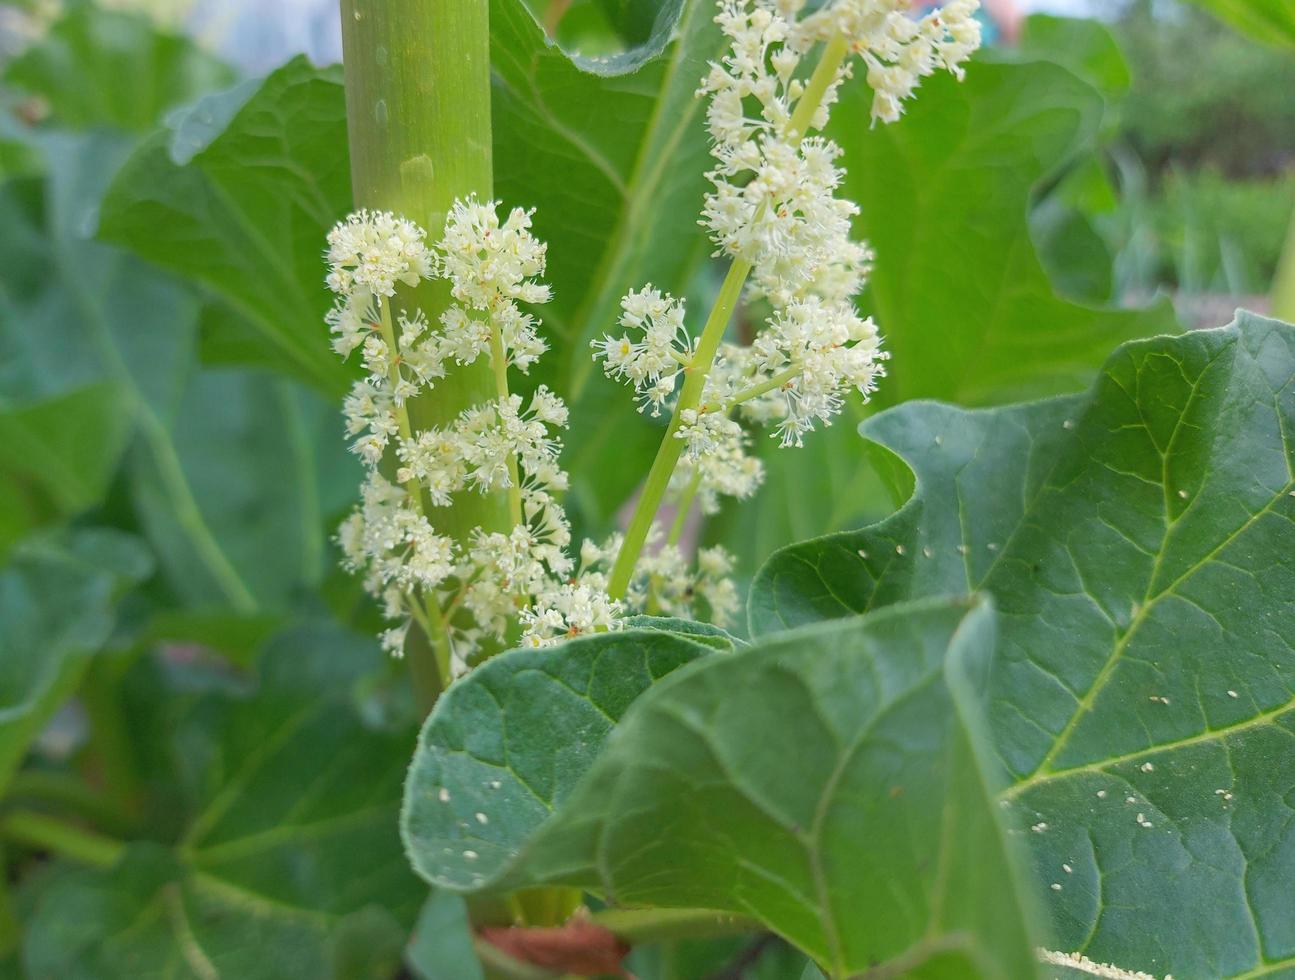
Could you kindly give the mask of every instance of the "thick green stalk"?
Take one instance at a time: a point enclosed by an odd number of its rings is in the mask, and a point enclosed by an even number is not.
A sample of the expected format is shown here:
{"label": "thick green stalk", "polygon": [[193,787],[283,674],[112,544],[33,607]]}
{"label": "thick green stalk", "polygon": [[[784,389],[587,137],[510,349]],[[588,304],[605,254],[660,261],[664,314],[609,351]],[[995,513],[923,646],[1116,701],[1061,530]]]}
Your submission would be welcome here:
{"label": "thick green stalk", "polygon": [[[427,229],[431,242],[441,237],[448,211],[455,200],[473,195],[489,200],[492,184],[488,0],[342,0],[342,27],[350,154],[355,207],[394,211]],[[434,387],[408,402],[409,420],[414,431],[447,423],[466,408],[495,398],[495,381],[490,363],[484,359],[449,371]],[[505,532],[509,526],[508,493],[501,491],[487,494],[464,493],[432,515],[438,531],[466,544],[474,527]],[[414,289],[402,288],[395,299],[396,310],[420,308],[434,324],[450,303],[448,283],[438,279]],[[414,677],[425,679],[442,674],[430,660],[445,645],[442,637],[427,643],[409,642],[407,654]]]}
{"label": "thick green stalk", "polygon": [[[641,492],[610,575],[608,592],[615,599],[625,595],[639,556],[683,450],[682,441],[676,438],[683,412],[698,409],[705,380],[751,268],[750,262],[735,260],[730,267],[689,365],[685,369],[685,380],[669,425]],[[829,41],[796,106],[788,128],[803,137],[807,133],[829,87],[836,78],[849,51],[847,40],[838,35]]]}

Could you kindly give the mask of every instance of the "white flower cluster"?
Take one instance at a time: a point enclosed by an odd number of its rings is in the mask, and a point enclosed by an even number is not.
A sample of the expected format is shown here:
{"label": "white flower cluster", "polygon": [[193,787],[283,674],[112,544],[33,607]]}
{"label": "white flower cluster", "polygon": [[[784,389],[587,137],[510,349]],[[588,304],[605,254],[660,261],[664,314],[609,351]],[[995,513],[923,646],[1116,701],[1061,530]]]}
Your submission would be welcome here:
{"label": "white flower cluster", "polygon": [[798,21],[796,42],[800,45],[844,36],[867,67],[867,83],[873,91],[872,117],[883,122],[894,122],[902,112],[902,102],[912,97],[922,78],[944,68],[961,81],[964,73],[962,66],[981,43],[981,30],[975,16],[980,0],[952,0],[915,21],[909,14],[910,4],[903,0],[837,0]]}
{"label": "white flower cluster", "polygon": [[692,356],[694,345],[684,325],[685,308],[683,303],[647,284],[641,291],[631,290],[621,301],[622,313],[618,324],[637,335],[633,340],[627,332],[616,338],[606,334],[603,340],[590,342],[595,350],[595,359],[602,358],[607,377],[627,380],[636,389],[640,412],[650,405],[654,416],[659,415],[661,406],[673,394],[676,377]]}
{"label": "white flower cluster", "polygon": [[[783,446],[801,445],[804,434],[838,415],[851,388],[868,398],[885,370],[877,325],[856,313],[855,300],[871,267],[872,251],[849,236],[857,205],[836,195],[844,179],[840,147],[820,135],[855,54],[866,64],[874,120],[893,121],[922,78],[943,67],[961,77],[961,65],[979,43],[976,0],[956,0],[918,20],[909,15],[909,0],[831,0],[800,17],[807,0],[722,0],[716,20],[730,41],[729,50],[704,78],[699,93],[709,96],[707,120],[715,163],[701,217],[719,251],[749,273],[748,298],[766,301],[771,312],[750,347],[722,343],[711,366],[691,364],[697,347],[684,325],[684,304],[650,287],[625,296],[621,324],[626,333],[594,343],[607,376],[628,381],[655,413],[674,396],[679,373],[694,367],[707,373],[698,404],[681,408],[674,435],[686,443],[686,455],[671,484],[676,493],[695,493],[704,510],[713,510],[720,496],[748,497],[762,481],[762,467],[748,455],[742,422],[771,427]],[[809,55],[821,41],[826,47],[817,68],[811,71]]]}
{"label": "white flower cluster", "polygon": [[[547,301],[550,289],[535,279],[544,272],[545,246],[530,234],[530,213],[515,209],[501,225],[494,206],[469,199],[453,205],[442,241],[429,249],[418,226],[387,213],[357,212],[330,233],[328,285],[339,295],[329,319],[340,354],[361,349],[366,376],[356,383],[343,408],[353,449],[368,467],[359,506],[340,528],[339,539],[348,567],[363,574],[366,587],[400,625],[383,635],[386,647],[399,655],[411,621],[444,622],[452,644],[453,668],[460,672],[486,641],[505,642],[512,622],[522,620],[532,643],[618,626],[621,605],[593,588],[572,590],[569,523],[557,497],[568,485],[558,461],[561,445],[555,433],[567,425],[567,408],[543,385],[528,400],[510,393],[465,409],[448,425],[412,430],[406,402],[442,378],[451,362],[468,365],[484,354],[525,372],[546,348],[538,333],[539,322],[518,305]],[[499,491],[514,494],[521,517],[507,533],[477,528],[466,543],[437,532],[430,516],[464,493]],[[421,312],[393,314],[391,301],[399,287],[438,277],[449,280],[454,301],[434,330]]]}
{"label": "white flower cluster", "polygon": [[[638,561],[623,602],[627,612],[693,619],[701,618],[720,626],[729,625],[740,606],[739,596],[730,575],[733,569],[733,559],[722,547],[702,548],[698,552],[695,564],[689,561],[677,545],[663,542],[660,530],[654,527]],[[586,539],[581,548],[580,568],[576,580],[579,588],[589,588],[600,594],[606,585],[608,572],[622,545],[621,535],[614,535],[601,545]]]}

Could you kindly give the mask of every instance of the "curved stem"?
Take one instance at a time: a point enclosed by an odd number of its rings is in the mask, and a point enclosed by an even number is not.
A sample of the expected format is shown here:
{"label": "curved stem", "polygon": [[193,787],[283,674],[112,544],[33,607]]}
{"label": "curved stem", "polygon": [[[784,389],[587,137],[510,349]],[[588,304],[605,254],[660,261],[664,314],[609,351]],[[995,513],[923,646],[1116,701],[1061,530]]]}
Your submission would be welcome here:
{"label": "curved stem", "polygon": [[[735,259],[731,265],[689,364],[685,369],[686,378],[670,421],[626,530],[625,537],[610,574],[608,590],[613,599],[625,596],[637,561],[682,452],[683,444],[676,437],[683,411],[698,409],[705,380],[752,265],[744,259]],[[829,41],[796,106],[789,124],[789,133],[803,137],[808,131],[827,91],[836,80],[849,50],[848,42],[839,33]]]}
{"label": "curved stem", "polygon": [[625,596],[635,566],[683,449],[683,443],[676,438],[683,412],[698,407],[705,379],[752,266],[748,261],[737,259],[731,265],[704,328],[691,364],[685,371],[685,381],[667,429],[648,475],[625,534],[625,538],[612,569],[608,590],[613,599]]}
{"label": "curved stem", "polygon": [[85,829],[56,818],[32,811],[18,810],[6,814],[0,821],[0,837],[96,867],[106,868],[116,863],[126,846],[123,842]]}

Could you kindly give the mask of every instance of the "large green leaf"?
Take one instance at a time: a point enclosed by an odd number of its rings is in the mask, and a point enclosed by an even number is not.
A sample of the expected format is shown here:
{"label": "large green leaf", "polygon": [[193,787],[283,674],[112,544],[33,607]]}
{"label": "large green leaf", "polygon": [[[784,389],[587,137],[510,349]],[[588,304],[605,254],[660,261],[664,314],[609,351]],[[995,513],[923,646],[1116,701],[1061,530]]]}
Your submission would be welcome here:
{"label": "large green leaf", "polygon": [[1198,5],[1214,14],[1237,29],[1264,43],[1289,47],[1295,50],[1295,8],[1286,0],[1194,0]]}
{"label": "large green leaf", "polygon": [[107,125],[141,132],[154,126],[165,110],[231,81],[233,71],[185,37],[160,32],[146,16],[105,10],[89,3],[75,5],[51,27],[47,35],[10,62],[4,70],[3,80],[21,91],[42,97],[58,124],[76,127]]}
{"label": "large green leaf", "polygon": [[[663,636],[627,634],[499,659],[451,690],[425,727],[406,788],[405,836],[414,865],[436,885],[458,891],[489,890],[558,881],[595,890],[612,903],[714,909],[758,917],[842,977],[876,967],[930,977],[1020,977],[1032,975],[1026,923],[990,794],[993,770],[980,756],[977,687],[983,682],[994,629],[990,611],[961,601],[942,601],[795,634],[737,654],[708,657],[654,684],[621,719],[631,686],[647,687],[642,657],[663,655]],[[688,654],[676,640],[666,666]]]}
{"label": "large green leaf", "polygon": [[61,538],[39,538],[24,542],[0,570],[0,788],[4,787],[21,762],[30,741],[75,688],[91,657],[107,640],[116,620],[116,601],[123,590],[148,574],[150,563],[146,553],[135,540],[119,532],[82,530]]}
{"label": "large green leaf", "polygon": [[[133,501],[174,595],[190,603],[252,613],[264,608],[282,609],[306,586],[318,584],[324,569],[326,522],[353,495],[357,477],[347,458],[337,409],[287,382],[252,370],[197,370],[194,345],[200,304],[189,290],[122,250],[91,239],[100,196],[116,164],[129,152],[129,142],[113,136],[50,134],[38,141],[49,170],[48,181],[16,180],[0,188],[0,210],[8,220],[0,248],[0,332],[15,358],[0,370],[0,392],[16,401],[65,396],[85,384],[111,382],[118,396],[113,405],[133,419],[135,437],[127,462]],[[105,433],[121,422],[104,416]]]}
{"label": "large green leaf", "polygon": [[442,696],[423,730],[407,784],[404,825],[415,868],[434,882],[462,887],[503,881],[518,865],[518,851],[539,831],[597,757],[607,735],[633,700],[671,671],[711,650],[709,646],[673,633],[634,629],[576,640],[554,648],[516,652],[490,660]]}
{"label": "large green leaf", "polygon": [[143,144],[125,164],[104,201],[99,234],[213,290],[268,342],[282,368],[336,395],[346,388],[348,373],[329,346],[323,315],[331,302],[323,281],[321,253],[325,232],[349,207],[350,193],[339,69],[316,70],[301,56],[270,75],[253,94],[246,85],[205,99]]}
{"label": "large green leaf", "polygon": [[41,892],[23,953],[31,978],[109,980],[154,976],[280,980],[390,976],[425,890],[407,868],[397,830],[398,799],[407,756],[407,734],[374,732],[362,725],[348,692],[357,677],[373,669],[381,656],[375,643],[312,627],[281,636],[262,661],[262,678],[253,696],[224,692],[171,701],[168,727],[189,813],[175,847],[140,842],[127,849],[113,868],[60,875]]}
{"label": "large green leaf", "polygon": [[876,317],[893,357],[878,396],[885,405],[925,396],[965,403],[998,403],[1021,394],[1048,394],[1086,384],[1108,350],[1124,339],[1177,329],[1167,302],[1143,311],[1114,311],[1080,305],[1057,298],[1036,255],[1026,217],[1032,188],[1091,141],[1102,116],[1102,100],[1092,88],[1054,63],[1001,64],[973,63],[962,84],[943,74],[929,78],[898,124],[869,128],[866,90],[848,87],[835,116],[836,136],[846,150],[847,193],[861,205],[860,227],[878,253],[866,304]]}
{"label": "large green leaf", "polygon": [[104,383],[84,386],[71,392],[0,412],[0,555],[29,528],[74,515],[101,501],[127,441],[129,421],[125,400],[116,385]]}
{"label": "large green leaf", "polygon": [[1288,818],[1295,785],[1295,459],[1289,439],[1295,428],[1295,328],[1243,313],[1227,328],[1128,344],[1113,355],[1088,394],[976,413],[927,402],[902,406],[864,423],[863,433],[892,464],[902,458],[917,489],[895,516],[862,531],[825,537],[786,549],[770,559],[753,588],[750,617],[754,634],[860,612],[918,596],[987,590],[1001,612],[1001,634],[990,696],[995,745],[1015,781],[1003,798],[1037,832],[1026,834],[1060,947],[1128,968],[1193,977],[1283,975],[1295,968],[1295,827]]}

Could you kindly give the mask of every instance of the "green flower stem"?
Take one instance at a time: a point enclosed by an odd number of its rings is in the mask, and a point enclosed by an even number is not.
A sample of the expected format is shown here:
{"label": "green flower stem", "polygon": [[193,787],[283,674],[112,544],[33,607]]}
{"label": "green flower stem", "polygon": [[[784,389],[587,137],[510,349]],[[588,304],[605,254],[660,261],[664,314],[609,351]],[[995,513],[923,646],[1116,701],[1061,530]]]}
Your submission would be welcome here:
{"label": "green flower stem", "polygon": [[[492,164],[488,0],[342,0],[341,15],[352,180],[355,206],[395,212],[423,226],[433,241],[439,238],[454,200],[475,195],[488,200],[492,192]],[[464,410],[495,398],[495,379],[490,365],[481,361],[454,369],[407,405],[412,432],[449,423]],[[437,509],[437,531],[466,546],[475,527],[505,532],[510,525],[507,492],[459,494],[451,507]],[[446,642],[434,636],[420,643],[412,628],[405,653],[417,687],[448,681],[435,663]],[[400,288],[395,302],[399,310],[421,309],[434,324],[451,302],[448,283],[437,279],[413,289]]]}
{"label": "green flower stem", "polygon": [[[379,299],[380,316],[379,331],[387,347],[389,357],[388,364],[388,380],[394,390],[400,381],[399,362],[400,351],[394,329],[391,312],[391,301],[387,299]],[[407,442],[412,441],[412,426],[406,401],[393,405],[393,412],[396,417],[399,434],[402,440]],[[416,481],[412,480],[405,483],[405,488],[415,508],[420,514],[424,513],[422,490]]]}
{"label": "green flower stem", "polygon": [[[696,349],[685,371],[685,380],[668,427],[640,494],[609,578],[608,592],[615,599],[625,595],[636,564],[682,452],[683,443],[676,438],[683,412],[698,409],[705,380],[751,268],[751,263],[737,258],[731,265],[704,327]],[[849,44],[838,34],[829,41],[798,102],[789,124],[790,130],[803,136],[808,130],[830,86],[836,78],[849,51]]]}
{"label": "green flower stem", "polygon": [[838,34],[828,41],[821,57],[798,102],[789,124],[789,129],[804,138],[828,88],[836,78],[849,51],[849,45],[846,39]]}
{"label": "green flower stem", "polygon": [[705,379],[751,269],[751,264],[739,259],[732,263],[705,325],[690,367],[685,369],[685,380],[673,414],[637,502],[610,576],[608,591],[614,599],[625,595],[637,561],[682,452],[684,443],[676,437],[684,412],[698,407]]}
{"label": "green flower stem", "polygon": [[6,840],[47,852],[95,867],[109,867],[116,863],[126,846],[123,842],[82,828],[54,817],[32,811],[17,810],[5,814],[0,820],[0,836]]}
{"label": "green flower stem", "polygon": [[726,402],[711,402],[706,404],[702,410],[708,412],[721,411],[728,412],[738,405],[775,389],[782,387],[799,376],[804,370],[799,367],[792,367],[778,373],[766,381],[743,390]]}
{"label": "green flower stem", "polygon": [[[495,392],[500,404],[506,402],[510,396],[507,374],[508,363],[503,344],[501,329],[492,316],[490,327],[491,360],[495,382]],[[513,527],[522,524],[522,507],[518,460],[515,453],[510,453],[507,462],[511,484],[508,490],[509,517]]]}
{"label": "green flower stem", "polygon": [[701,474],[699,470],[689,482],[681,494],[677,507],[677,511],[666,542],[671,545],[677,545],[686,526],[688,516],[691,506],[700,486]]}

